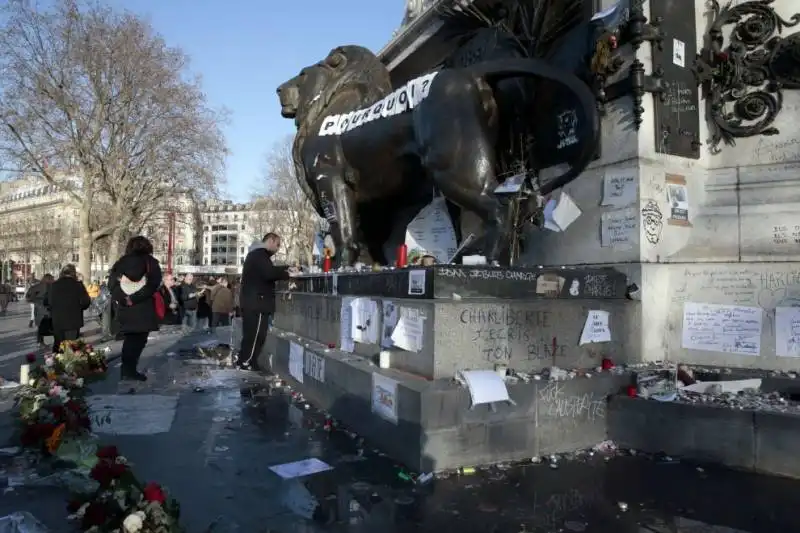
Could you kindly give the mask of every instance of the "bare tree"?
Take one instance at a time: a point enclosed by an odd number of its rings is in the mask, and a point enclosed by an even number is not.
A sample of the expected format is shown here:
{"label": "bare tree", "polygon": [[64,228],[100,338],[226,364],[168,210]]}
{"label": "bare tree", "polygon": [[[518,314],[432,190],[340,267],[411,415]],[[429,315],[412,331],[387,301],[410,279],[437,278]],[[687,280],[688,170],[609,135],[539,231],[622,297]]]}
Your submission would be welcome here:
{"label": "bare tree", "polygon": [[52,211],[41,211],[16,221],[18,240],[18,253],[23,256],[25,262],[34,266],[34,272],[39,275],[56,270],[64,263],[69,261],[68,256],[72,250],[72,227],[68,219]]}
{"label": "bare tree", "polygon": [[[168,47],[147,22],[132,14],[77,0],[57,0],[55,8],[44,12],[20,2],[8,3],[3,14],[5,23],[0,32],[0,157],[41,175],[47,181],[68,191],[79,210],[79,270],[88,277],[94,242],[108,236],[108,255],[117,256],[122,235],[153,206],[177,191],[190,190],[207,194],[215,193],[223,169],[226,150],[221,126],[225,114],[210,109],[198,80],[186,77],[187,57],[182,51]],[[100,208],[99,202],[107,203],[109,222],[98,225],[92,217]]]}
{"label": "bare tree", "polygon": [[291,152],[293,139],[289,136],[276,143],[267,154],[263,184],[253,197],[254,219],[250,226],[258,233],[275,232],[282,236],[285,256],[289,261],[310,263],[315,236],[322,222],[298,182]]}

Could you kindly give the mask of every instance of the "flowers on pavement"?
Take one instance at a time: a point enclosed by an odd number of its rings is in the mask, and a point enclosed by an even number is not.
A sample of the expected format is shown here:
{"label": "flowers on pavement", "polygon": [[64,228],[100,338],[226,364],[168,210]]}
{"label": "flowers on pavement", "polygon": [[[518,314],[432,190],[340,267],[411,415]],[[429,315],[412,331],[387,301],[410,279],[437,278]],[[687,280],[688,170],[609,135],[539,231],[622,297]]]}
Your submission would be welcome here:
{"label": "flowers on pavement", "polygon": [[91,346],[80,341],[68,341],[61,345],[64,353],[46,356],[39,362],[35,356],[27,358],[32,365],[29,374],[29,382],[22,386],[16,397],[16,413],[20,426],[19,443],[46,456],[52,456],[75,465],[75,471],[84,473],[93,482],[94,490],[88,493],[74,495],[68,506],[70,517],[78,521],[82,531],[89,533],[177,533],[183,531],[178,522],[179,506],[160,485],[153,483],[142,484],[135,476],[127,459],[121,455],[115,446],[96,447],[91,432],[91,419],[85,397],[85,379],[104,374],[107,368],[106,357],[95,352]]}

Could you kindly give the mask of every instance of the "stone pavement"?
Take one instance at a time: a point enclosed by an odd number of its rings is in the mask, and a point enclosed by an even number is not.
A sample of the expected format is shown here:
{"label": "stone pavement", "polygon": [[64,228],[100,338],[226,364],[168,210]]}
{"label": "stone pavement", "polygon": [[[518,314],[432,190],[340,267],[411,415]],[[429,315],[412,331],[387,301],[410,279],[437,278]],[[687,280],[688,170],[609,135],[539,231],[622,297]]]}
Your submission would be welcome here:
{"label": "stone pavement", "polygon": [[[113,442],[132,461],[141,480],[162,482],[181,502],[188,533],[215,532],[219,533],[304,532],[496,532],[500,533],[580,531],[602,533],[769,533],[800,530],[800,515],[795,507],[800,483],[687,464],[667,458],[646,458],[638,454],[590,455],[514,466],[508,465],[439,477],[421,485],[408,480],[401,469],[355,436],[339,429],[325,430],[325,416],[295,397],[277,379],[200,364],[180,351],[210,337],[198,334],[192,337],[155,334],[141,362],[151,380],[138,386],[119,382],[115,365],[107,380],[92,386],[96,431],[104,441]],[[18,488],[0,497],[0,513],[27,508],[55,531],[70,531],[64,521],[64,499],[62,491]],[[268,467],[314,457],[332,466],[332,470],[297,480],[283,481]]]}

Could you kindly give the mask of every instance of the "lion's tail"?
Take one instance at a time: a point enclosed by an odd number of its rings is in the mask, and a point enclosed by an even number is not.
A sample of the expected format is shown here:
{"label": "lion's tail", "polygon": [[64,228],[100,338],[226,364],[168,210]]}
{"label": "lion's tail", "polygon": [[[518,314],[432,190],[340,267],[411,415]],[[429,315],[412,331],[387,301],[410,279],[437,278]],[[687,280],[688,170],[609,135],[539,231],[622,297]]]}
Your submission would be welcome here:
{"label": "lion's tail", "polygon": [[477,77],[481,77],[491,84],[508,78],[531,77],[545,80],[559,84],[576,96],[581,109],[577,109],[579,129],[584,138],[580,139],[581,148],[578,157],[570,163],[570,168],[563,174],[543,184],[541,193],[546,194],[571,182],[590,164],[595,154],[600,136],[600,120],[595,97],[587,85],[571,73],[554,67],[539,59],[518,58],[490,61],[473,65],[470,69]]}

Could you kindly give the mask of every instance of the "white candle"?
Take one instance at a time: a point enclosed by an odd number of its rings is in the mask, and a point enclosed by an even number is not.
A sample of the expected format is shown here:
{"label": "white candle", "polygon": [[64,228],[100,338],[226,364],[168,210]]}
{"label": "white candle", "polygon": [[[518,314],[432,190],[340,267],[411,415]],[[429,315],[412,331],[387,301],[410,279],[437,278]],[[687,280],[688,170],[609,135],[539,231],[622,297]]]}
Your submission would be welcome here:
{"label": "white candle", "polygon": [[388,350],[382,350],[379,355],[379,367],[383,369],[387,369],[391,367],[391,352]]}
{"label": "white candle", "polygon": [[20,384],[27,385],[29,381],[30,377],[29,379],[30,365],[28,364],[23,364],[20,368]]}

